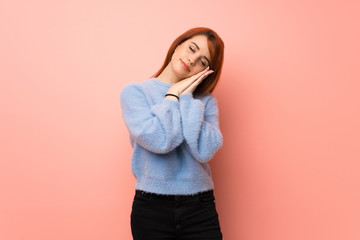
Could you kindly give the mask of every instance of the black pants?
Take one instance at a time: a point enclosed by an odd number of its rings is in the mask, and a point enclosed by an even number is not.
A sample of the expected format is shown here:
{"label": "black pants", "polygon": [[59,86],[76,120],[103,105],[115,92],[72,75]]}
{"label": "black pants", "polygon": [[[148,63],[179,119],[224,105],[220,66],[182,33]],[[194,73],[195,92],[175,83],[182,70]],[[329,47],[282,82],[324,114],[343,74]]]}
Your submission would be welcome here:
{"label": "black pants", "polygon": [[131,227],[134,240],[221,240],[222,236],[214,199],[213,191],[209,191],[192,196],[167,196],[154,194],[136,190],[133,203],[131,215]]}

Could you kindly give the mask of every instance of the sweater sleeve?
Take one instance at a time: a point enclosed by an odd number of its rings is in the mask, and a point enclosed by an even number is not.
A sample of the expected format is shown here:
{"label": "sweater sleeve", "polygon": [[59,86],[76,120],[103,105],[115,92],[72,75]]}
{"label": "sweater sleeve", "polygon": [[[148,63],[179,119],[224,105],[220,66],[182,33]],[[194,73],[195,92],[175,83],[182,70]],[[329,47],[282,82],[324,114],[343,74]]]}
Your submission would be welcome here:
{"label": "sweater sleeve", "polygon": [[129,84],[122,89],[120,97],[123,118],[133,140],[138,144],[149,151],[160,154],[163,154],[169,152],[179,146],[183,141],[180,118],[179,103],[168,99],[164,98],[160,104],[150,105],[142,88],[136,84]]}
{"label": "sweater sleeve", "polygon": [[210,94],[208,100],[205,104],[198,99],[194,99],[192,95],[188,93],[180,96],[180,108],[183,131],[183,135],[193,157],[200,162],[208,162],[222,145],[223,139],[219,126],[218,113],[218,108],[216,99]]}

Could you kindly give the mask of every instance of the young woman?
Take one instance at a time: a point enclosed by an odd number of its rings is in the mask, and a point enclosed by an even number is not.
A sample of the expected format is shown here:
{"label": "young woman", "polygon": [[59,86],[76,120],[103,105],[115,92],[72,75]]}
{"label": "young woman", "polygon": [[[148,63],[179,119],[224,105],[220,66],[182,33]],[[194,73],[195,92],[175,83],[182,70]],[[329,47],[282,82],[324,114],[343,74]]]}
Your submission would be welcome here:
{"label": "young woman", "polygon": [[189,239],[220,240],[222,236],[213,193],[214,186],[208,162],[222,145],[223,139],[219,127],[217,102],[211,93],[214,89],[218,81],[223,63],[224,47],[223,42],[216,32],[208,28],[195,28],[189,30],[178,37],[170,47],[163,65],[153,77],[140,83],[132,83],[125,86],[121,92],[121,102],[123,117],[130,134],[130,139],[133,149],[131,164],[132,171],[136,179],[136,187],[131,216],[131,227],[134,240],[157,239]]}

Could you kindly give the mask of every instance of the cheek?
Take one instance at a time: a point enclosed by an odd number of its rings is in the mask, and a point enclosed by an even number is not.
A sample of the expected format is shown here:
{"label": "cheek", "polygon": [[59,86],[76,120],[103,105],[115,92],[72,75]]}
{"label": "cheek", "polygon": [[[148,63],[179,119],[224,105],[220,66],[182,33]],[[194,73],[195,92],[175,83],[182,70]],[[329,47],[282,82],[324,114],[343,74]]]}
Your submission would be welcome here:
{"label": "cheek", "polygon": [[205,70],[206,67],[205,67],[201,65],[196,65],[198,66],[195,66],[193,70],[195,74],[200,72],[204,70]]}
{"label": "cheek", "polygon": [[189,77],[190,77],[197,74],[198,73],[202,71],[201,69],[195,68],[190,72],[192,73],[189,73]]}
{"label": "cheek", "polygon": [[177,49],[176,49],[173,54],[171,59],[175,59],[173,60],[178,59],[178,54],[179,54]]}

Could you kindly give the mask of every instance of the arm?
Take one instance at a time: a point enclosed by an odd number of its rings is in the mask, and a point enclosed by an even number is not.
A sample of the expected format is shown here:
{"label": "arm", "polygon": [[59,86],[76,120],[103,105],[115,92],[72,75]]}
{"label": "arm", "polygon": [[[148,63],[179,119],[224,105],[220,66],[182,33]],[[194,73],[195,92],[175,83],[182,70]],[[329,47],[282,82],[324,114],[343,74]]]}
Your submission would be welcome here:
{"label": "arm", "polygon": [[120,96],[123,118],[130,133],[135,142],[144,148],[152,152],[161,154],[169,152],[181,144],[183,140],[180,118],[179,103],[165,98],[163,100],[160,104],[151,106],[148,102],[145,94],[140,86],[135,84],[131,84],[124,87]]}
{"label": "arm", "polygon": [[221,146],[223,142],[223,138],[219,128],[218,113],[218,109],[216,99],[212,96],[210,94],[205,106],[202,101],[193,98],[192,93],[180,95],[180,108],[183,130],[183,134],[186,142],[189,147],[190,151],[194,158],[201,162],[206,162],[210,160]]}

